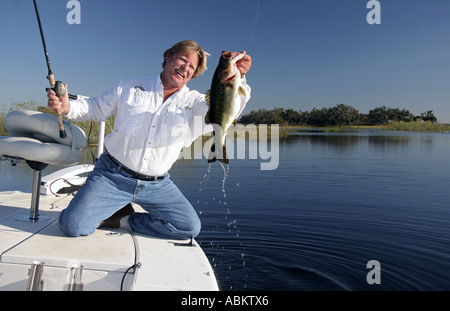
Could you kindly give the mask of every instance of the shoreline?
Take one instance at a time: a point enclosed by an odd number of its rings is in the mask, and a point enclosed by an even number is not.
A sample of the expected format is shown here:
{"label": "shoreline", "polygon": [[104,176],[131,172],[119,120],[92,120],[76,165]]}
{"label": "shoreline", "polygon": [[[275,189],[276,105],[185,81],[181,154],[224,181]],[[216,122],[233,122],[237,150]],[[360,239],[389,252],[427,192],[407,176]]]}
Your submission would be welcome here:
{"label": "shoreline", "polygon": [[401,121],[399,122],[393,122],[386,125],[360,125],[338,126],[327,127],[299,126],[298,125],[292,126],[279,126],[280,133],[285,133],[302,131],[309,132],[344,132],[363,131],[367,130],[371,131],[375,130],[396,131],[418,132],[439,133],[450,132],[450,125],[446,124],[426,122],[405,122]]}

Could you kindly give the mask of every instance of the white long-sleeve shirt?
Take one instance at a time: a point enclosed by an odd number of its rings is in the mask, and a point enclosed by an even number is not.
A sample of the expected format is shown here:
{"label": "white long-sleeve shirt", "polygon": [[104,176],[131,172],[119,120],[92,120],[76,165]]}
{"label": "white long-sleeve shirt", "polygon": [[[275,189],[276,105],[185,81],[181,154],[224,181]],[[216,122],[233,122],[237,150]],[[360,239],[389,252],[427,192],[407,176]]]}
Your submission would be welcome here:
{"label": "white long-sleeve shirt", "polygon": [[[159,75],[155,77],[131,78],[122,80],[113,88],[96,98],[79,99],[70,102],[70,110],[66,117],[76,121],[92,120],[97,121],[104,121],[115,114],[114,130],[105,137],[105,146],[109,153],[122,164],[133,171],[146,175],[157,176],[162,175],[169,170],[177,159],[182,148],[190,146],[197,137],[212,131],[212,125],[206,125],[204,119],[208,109],[204,94],[191,90],[185,85],[164,102],[163,85]],[[239,114],[241,114],[250,97],[250,88],[243,77],[240,85],[245,89],[246,95],[240,97],[241,103]]]}

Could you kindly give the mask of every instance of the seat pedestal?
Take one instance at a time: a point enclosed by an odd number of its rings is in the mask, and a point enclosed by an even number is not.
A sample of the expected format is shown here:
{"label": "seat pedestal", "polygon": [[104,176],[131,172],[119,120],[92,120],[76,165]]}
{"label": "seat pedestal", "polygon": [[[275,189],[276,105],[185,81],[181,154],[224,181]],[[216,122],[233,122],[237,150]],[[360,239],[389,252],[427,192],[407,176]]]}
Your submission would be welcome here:
{"label": "seat pedestal", "polygon": [[40,187],[42,175],[42,170],[46,168],[49,164],[39,162],[26,160],[26,162],[34,171],[32,191],[31,205],[30,210],[30,214],[28,218],[25,216],[20,217],[16,220],[24,221],[39,222],[44,222],[51,218],[47,216],[39,216],[39,207],[40,191]]}

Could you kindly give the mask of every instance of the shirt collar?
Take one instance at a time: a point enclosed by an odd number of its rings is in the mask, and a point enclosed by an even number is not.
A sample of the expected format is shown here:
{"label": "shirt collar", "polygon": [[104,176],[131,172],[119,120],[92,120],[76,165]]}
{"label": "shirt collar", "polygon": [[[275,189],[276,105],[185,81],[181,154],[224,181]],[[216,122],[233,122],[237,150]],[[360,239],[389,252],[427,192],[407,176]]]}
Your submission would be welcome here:
{"label": "shirt collar", "polygon": [[[157,84],[158,90],[164,91],[164,86],[161,78],[161,74],[160,73],[157,77]],[[176,95],[184,91],[189,91],[189,87],[188,89],[187,85],[185,85],[172,95],[172,96]]]}
{"label": "shirt collar", "polygon": [[163,91],[164,87],[161,79],[161,75],[160,73],[157,77],[157,84],[156,84],[159,89],[160,87]]}

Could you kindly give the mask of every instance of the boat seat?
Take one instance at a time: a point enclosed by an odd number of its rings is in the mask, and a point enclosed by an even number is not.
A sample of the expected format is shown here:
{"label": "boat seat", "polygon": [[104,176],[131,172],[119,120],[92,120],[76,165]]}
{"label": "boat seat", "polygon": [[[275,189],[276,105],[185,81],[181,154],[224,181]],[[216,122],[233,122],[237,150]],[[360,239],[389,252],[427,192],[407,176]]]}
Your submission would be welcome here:
{"label": "boat seat", "polygon": [[4,122],[10,136],[0,136],[0,151],[1,155],[9,157],[16,158],[58,166],[68,166],[76,164],[81,160],[82,154],[82,150],[86,145],[86,137],[83,131],[73,123],[64,121],[65,130],[67,134],[66,138],[59,138],[59,129],[56,116],[36,111],[22,110],[18,110],[6,114]]}
{"label": "boat seat", "polygon": [[31,207],[30,210],[30,217],[24,220],[35,222],[44,221],[46,220],[39,217],[39,196],[42,174],[42,170],[49,165],[62,166],[69,166],[78,163],[82,157],[82,150],[86,145],[86,138],[84,132],[77,126],[69,122],[64,123],[67,136],[64,138],[59,138],[59,128],[56,116],[40,112],[25,110],[19,110],[8,113],[5,117],[4,122],[10,136],[0,136],[0,154],[7,157],[24,159],[29,166],[34,170]]}

